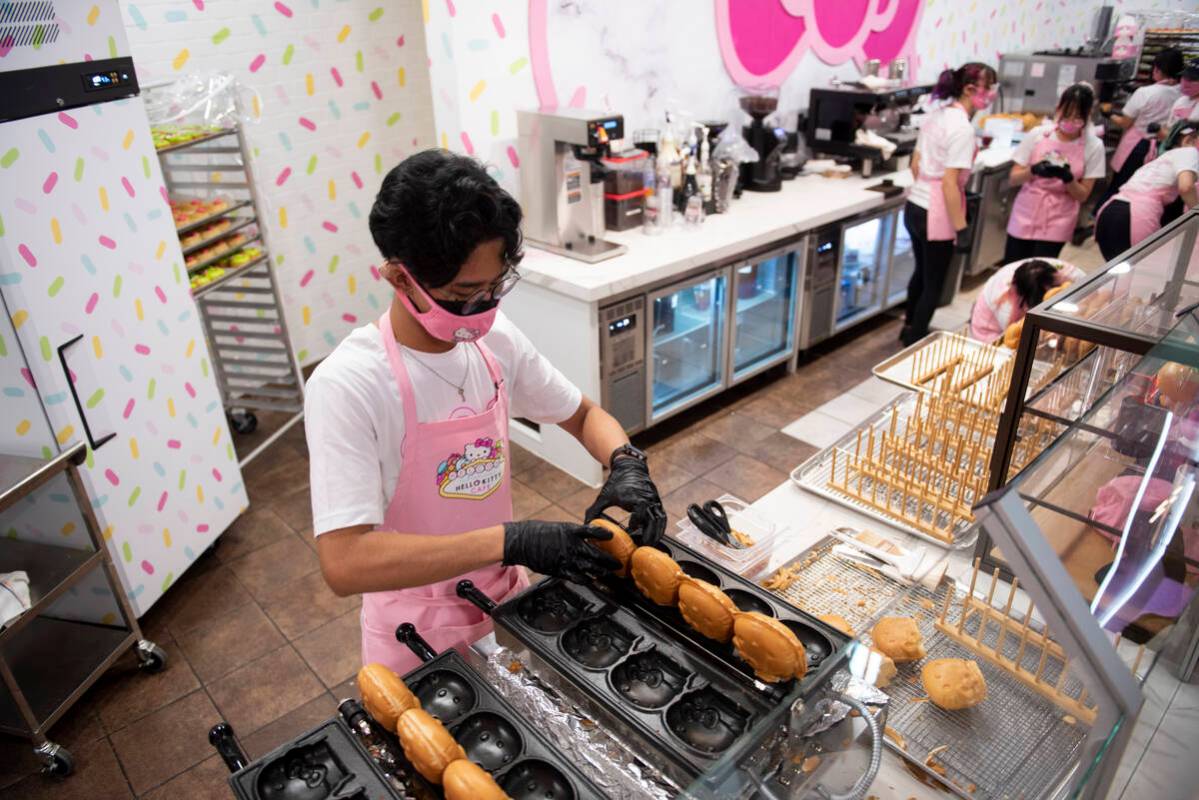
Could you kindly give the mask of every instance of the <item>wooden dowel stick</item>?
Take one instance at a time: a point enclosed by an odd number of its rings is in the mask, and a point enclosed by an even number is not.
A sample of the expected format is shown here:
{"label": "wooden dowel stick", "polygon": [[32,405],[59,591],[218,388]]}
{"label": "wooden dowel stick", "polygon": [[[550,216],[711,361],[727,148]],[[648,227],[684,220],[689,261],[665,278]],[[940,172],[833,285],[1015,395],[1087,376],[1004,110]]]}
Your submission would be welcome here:
{"label": "wooden dowel stick", "polygon": [[1041,653],[1036,672],[1034,677],[1036,681],[1040,682],[1046,663],[1049,652],[1049,629],[1046,625],[1042,632],[1042,636]]}
{"label": "wooden dowel stick", "polygon": [[943,602],[940,618],[941,623],[945,623],[948,611],[952,600],[956,594],[956,588],[954,583],[950,582],[947,586],[944,603]]}
{"label": "wooden dowel stick", "polygon": [[969,605],[973,602],[974,596],[974,592],[980,564],[980,558],[974,560],[969,590],[963,601],[963,611],[958,624],[958,629],[959,633],[962,631]]}

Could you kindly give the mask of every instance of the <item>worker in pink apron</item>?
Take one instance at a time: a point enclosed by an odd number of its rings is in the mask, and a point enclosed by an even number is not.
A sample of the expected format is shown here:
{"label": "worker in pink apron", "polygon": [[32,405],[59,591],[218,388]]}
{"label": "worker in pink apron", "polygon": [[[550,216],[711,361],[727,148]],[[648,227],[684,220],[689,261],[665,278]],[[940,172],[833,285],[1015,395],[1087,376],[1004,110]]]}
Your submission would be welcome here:
{"label": "worker in pink apron", "polygon": [[455,594],[456,582],[467,577],[497,603],[512,597],[529,584],[523,568],[580,582],[618,567],[618,562],[592,544],[612,534],[577,522],[514,520],[512,459],[508,421],[513,415],[564,428],[611,471],[585,518],[588,522],[612,505],[631,512],[629,527],[645,543],[654,544],[664,533],[666,518],[643,453],[630,445],[621,425],[566,380],[498,310],[499,301],[517,282],[515,267],[521,257],[520,206],[475,160],[435,149],[408,158],[387,175],[370,214],[370,231],[386,261],[378,273],[394,290],[389,306],[376,323],[353,330],[317,368],[307,383],[305,421],[310,456],[313,523],[321,569],[327,584],[338,595],[362,594],[362,662],[380,662],[403,675],[419,662],[395,637],[397,626],[410,621],[436,651],[471,643],[491,631],[490,618]]}
{"label": "worker in pink apron", "polygon": [[1169,125],[1170,110],[1181,94],[1179,78],[1184,66],[1184,57],[1177,48],[1165,48],[1154,57],[1152,68],[1152,84],[1138,88],[1124,105],[1120,113],[1113,113],[1106,105],[1102,112],[1113,124],[1124,130],[1111,160],[1111,180],[1105,193],[1099,201],[1101,206],[1117,192],[1145,162],[1152,160],[1157,142],[1150,130]]}
{"label": "worker in pink apron", "polygon": [[1067,88],[1062,94],[1057,107],[1054,123],[1031,131],[1015,150],[1009,185],[1021,187],[1013,203],[1008,225],[1004,261],[1009,264],[1026,258],[1056,258],[1075,230],[1081,205],[1089,196],[1095,181],[1105,175],[1105,154],[1103,142],[1088,128],[1094,98],[1093,90],[1084,82]]}
{"label": "worker in pink apron", "polygon": [[[1199,59],[1193,61],[1183,70],[1179,84],[1182,95],[1175,103],[1171,110],[1169,127],[1163,125],[1158,135],[1164,141],[1174,126],[1181,122],[1199,122]],[[1162,217],[1163,226],[1167,225],[1179,217],[1184,211],[1182,199],[1180,198],[1167,205]]]}
{"label": "worker in pink apron", "polygon": [[1029,309],[1040,304],[1049,290],[1068,282],[1077,282],[1086,276],[1080,268],[1054,258],[1029,258],[1007,264],[994,273],[985,283],[972,309],[970,324],[970,337],[978,341],[992,343],[1005,333],[1009,326],[1023,318]]}
{"label": "worker in pink apron", "polygon": [[971,120],[975,112],[988,108],[997,96],[995,70],[985,64],[970,62],[956,69],[943,71],[932,93],[933,99],[944,103],[930,113],[921,126],[911,166],[915,180],[905,205],[904,222],[911,241],[916,267],[909,282],[904,322],[899,339],[906,347],[927,335],[931,319],[940,299],[959,235],[964,238],[967,227],[965,193],[977,151],[974,127]]}
{"label": "worker in pink apron", "polygon": [[1177,198],[1181,198],[1185,207],[1190,208],[1196,205],[1196,180],[1199,175],[1199,123],[1178,123],[1166,143],[1172,147],[1138,170],[1119,192],[1100,209],[1095,219],[1095,237],[1105,260],[1112,260],[1161,228],[1164,208]]}

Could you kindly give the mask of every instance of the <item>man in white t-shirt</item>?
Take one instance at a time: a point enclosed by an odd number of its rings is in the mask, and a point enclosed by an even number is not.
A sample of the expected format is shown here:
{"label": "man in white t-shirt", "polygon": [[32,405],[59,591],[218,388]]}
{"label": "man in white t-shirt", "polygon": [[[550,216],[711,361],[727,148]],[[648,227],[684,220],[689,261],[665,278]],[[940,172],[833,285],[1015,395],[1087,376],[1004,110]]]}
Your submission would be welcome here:
{"label": "man in white t-shirt", "polygon": [[314,528],[322,574],[338,595],[362,593],[362,663],[383,663],[401,675],[420,662],[396,641],[397,626],[408,621],[438,651],[479,638],[491,630],[489,618],[455,592],[458,580],[466,579],[500,603],[528,586],[522,566],[543,574],[581,581],[617,568],[620,563],[592,543],[612,538],[606,530],[565,522],[513,521],[508,419],[516,416],[563,427],[611,471],[585,519],[589,522],[611,505],[631,511],[629,529],[645,545],[662,537],[666,518],[643,453],[631,446],[619,422],[570,384],[497,309],[501,297],[514,287],[521,258],[520,208],[476,160],[432,149],[406,159],[386,176],[370,215],[370,230],[385,260],[380,272],[396,291],[389,308],[376,323],[356,329],[317,367],[307,384],[305,419],[310,457]]}

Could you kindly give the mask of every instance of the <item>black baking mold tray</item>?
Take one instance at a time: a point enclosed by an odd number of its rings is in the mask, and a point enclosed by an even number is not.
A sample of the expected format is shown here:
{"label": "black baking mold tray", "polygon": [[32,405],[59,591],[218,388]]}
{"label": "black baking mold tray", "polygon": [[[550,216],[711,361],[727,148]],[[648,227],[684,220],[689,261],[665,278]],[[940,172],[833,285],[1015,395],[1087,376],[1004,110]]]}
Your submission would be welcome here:
{"label": "black baking mold tray", "polygon": [[229,777],[229,784],[237,800],[390,800],[399,796],[388,786],[386,777],[340,717],[334,717],[299,737],[241,768]]}
{"label": "black baking mold tray", "polygon": [[[796,688],[795,680],[770,685],[756,679],[751,668],[737,656],[731,643],[717,643],[692,630],[675,608],[656,605],[641,595],[630,578],[613,578],[587,585],[549,578],[499,606],[489,602],[473,586],[460,584],[460,593],[486,609],[500,626],[645,742],[670,758],[674,768],[693,777],[705,771],[743,734]],[[821,685],[843,659],[847,636],[673,540],[659,545],[690,574],[718,585],[744,610],[759,610],[781,620],[795,631],[809,652],[809,671],[799,684],[806,694]]]}

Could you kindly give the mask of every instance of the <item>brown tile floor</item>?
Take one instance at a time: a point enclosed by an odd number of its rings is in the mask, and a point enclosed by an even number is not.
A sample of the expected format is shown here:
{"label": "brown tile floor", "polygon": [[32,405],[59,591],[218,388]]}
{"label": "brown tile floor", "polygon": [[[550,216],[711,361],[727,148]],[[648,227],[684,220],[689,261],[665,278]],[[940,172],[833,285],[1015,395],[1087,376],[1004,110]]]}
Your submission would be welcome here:
{"label": "brown tile floor", "polygon": [[[323,584],[311,543],[307,459],[302,428],[294,428],[245,472],[252,506],[141,621],[148,635],[169,651],[169,666],[161,675],[140,675],[131,656],[105,676],[51,732],[51,738],[72,749],[78,773],[61,783],[39,775],[27,741],[0,737],[0,798],[228,798],[225,769],[205,739],[210,726],[222,718],[232,723],[251,756],[258,756],[334,714],[337,700],[355,693],[352,680],[358,666],[358,598],[338,598]],[[651,453],[651,466],[673,526],[690,502],[708,500],[728,491],[752,502],[785,480],[788,471],[815,451],[812,447],[781,433],[779,429],[870,376],[870,366],[897,350],[898,322],[884,317],[818,349],[793,376],[774,370],[639,437],[638,443]],[[519,448],[514,448],[516,516],[580,521],[596,492]]]}

